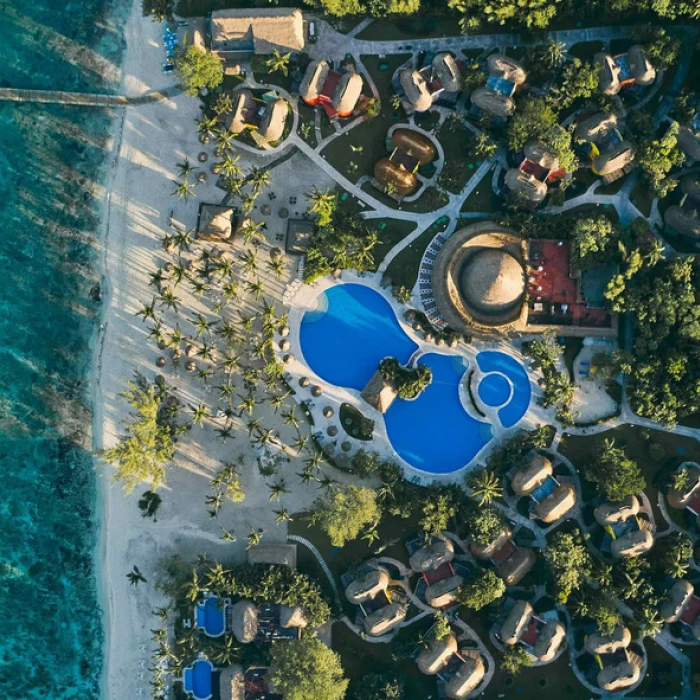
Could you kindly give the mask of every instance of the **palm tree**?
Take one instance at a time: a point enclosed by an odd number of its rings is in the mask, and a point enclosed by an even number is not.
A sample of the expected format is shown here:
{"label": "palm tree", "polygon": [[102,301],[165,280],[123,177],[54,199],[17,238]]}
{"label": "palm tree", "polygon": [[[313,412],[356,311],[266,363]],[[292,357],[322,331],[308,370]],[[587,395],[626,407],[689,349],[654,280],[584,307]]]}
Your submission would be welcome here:
{"label": "palm tree", "polygon": [[289,410],[282,412],[282,416],[284,424],[292,426],[297,430],[299,426],[299,421],[296,415],[294,405]]}
{"label": "palm tree", "polygon": [[476,472],[472,473],[468,479],[468,485],[472,490],[472,495],[478,502],[480,506],[487,505],[502,495],[502,489],[499,478],[494,471],[487,469],[481,469]]}
{"label": "palm tree", "polygon": [[190,320],[196,327],[197,331],[195,337],[198,338],[205,333],[210,334],[210,328],[218,323],[218,321],[211,321],[209,320],[201,314],[197,314],[195,318]]}
{"label": "palm tree", "polygon": [[277,279],[283,279],[286,269],[285,265],[284,260],[280,258],[277,258],[268,262],[268,266]]}
{"label": "palm tree", "polygon": [[254,546],[258,545],[261,541],[264,535],[264,529],[256,529],[251,526],[250,530],[250,534],[248,536],[248,543],[247,550]]}
{"label": "palm tree", "polygon": [[170,609],[167,605],[166,607],[162,607],[156,608],[152,613],[159,618],[163,622],[167,622],[168,617],[169,615]]}
{"label": "palm tree", "polygon": [[225,428],[221,428],[214,430],[218,435],[222,439],[225,444],[228,439],[235,439],[231,428],[227,426],[223,427]]}
{"label": "palm tree", "polygon": [[304,461],[304,464],[308,466],[312,469],[319,469],[324,460],[321,454],[317,449]]}
{"label": "palm tree", "polygon": [[250,219],[247,218],[240,230],[245,242],[249,244],[257,240],[261,240],[263,237],[262,233],[263,229],[263,222],[254,222]]}
{"label": "palm tree", "polygon": [[222,535],[218,538],[223,541],[235,542],[236,540],[234,534],[230,531],[226,529],[222,528]]}
{"label": "palm tree", "polygon": [[276,516],[276,523],[279,524],[283,522],[293,522],[293,519],[289,512],[283,507],[278,510],[273,510]]}
{"label": "palm tree", "polygon": [[258,266],[257,253],[253,250],[246,250],[245,253],[240,256],[240,260],[243,262],[242,271],[246,274],[257,272]]}
{"label": "palm tree", "polygon": [[255,395],[251,392],[244,396],[239,396],[241,399],[241,401],[237,408],[240,411],[241,415],[245,412],[247,412],[249,416],[252,416],[254,409],[258,404]]}
{"label": "palm tree", "polygon": [[217,135],[217,139],[216,154],[221,157],[233,150],[233,143],[235,139],[235,135],[231,132],[225,129],[221,129]]}
{"label": "palm tree", "polygon": [[564,63],[566,51],[566,45],[553,39],[550,39],[545,46],[544,58],[546,65],[550,68],[555,68]]}
{"label": "palm tree", "polygon": [[146,583],[147,579],[143,575],[138,567],[134,565],[132,570],[126,576],[129,581],[130,585],[136,586],[140,583]]}
{"label": "palm tree", "polygon": [[206,406],[204,403],[199,403],[197,407],[190,406],[190,408],[193,412],[193,422],[199,423],[199,426],[202,427],[204,419],[210,416],[210,415]]}
{"label": "palm tree", "polygon": [[197,370],[197,376],[204,381],[205,384],[208,384],[208,378],[213,375],[213,369],[206,367],[204,367]]}
{"label": "palm tree", "polygon": [[393,109],[396,110],[400,109],[402,105],[402,102],[400,96],[396,94],[393,94],[391,100],[391,104]]}
{"label": "palm tree", "polygon": [[233,665],[238,660],[240,648],[235,644],[233,636],[229,634],[225,639],[223,646],[218,647],[214,653],[213,658],[216,663],[226,667]]}
{"label": "palm tree", "polygon": [[194,168],[186,156],[184,160],[177,164],[176,166],[180,172],[181,177],[186,180],[190,174],[194,171]]}
{"label": "palm tree", "polygon": [[187,599],[192,602],[196,601],[200,594],[202,589],[200,584],[199,577],[196,570],[193,568],[192,578],[184,584],[184,594]]}
{"label": "palm tree", "polygon": [[258,277],[254,282],[252,280],[246,284],[246,292],[251,293],[257,302],[264,291],[264,286]]}
{"label": "palm tree", "polygon": [[275,434],[273,429],[259,429],[257,436],[253,440],[254,443],[262,447],[263,447],[269,444],[273,444],[277,442],[277,438]]}
{"label": "palm tree", "polygon": [[233,107],[232,99],[230,95],[224,92],[217,99],[213,106],[214,112],[218,115],[224,114],[232,111]]}
{"label": "palm tree", "polygon": [[150,273],[149,278],[149,286],[155,286],[156,288],[160,288],[165,280],[165,276],[163,270],[159,268],[156,272]]}
{"label": "palm tree", "polygon": [[[233,195],[237,196],[241,194],[242,189],[245,183],[241,176],[233,176],[225,178],[225,186],[228,192]],[[251,207],[252,210],[252,204]]]}
{"label": "palm tree", "polygon": [[308,485],[311,481],[316,480],[311,471],[311,470],[305,467],[302,472],[298,473],[297,474],[303,484]]}
{"label": "palm tree", "polygon": [[172,280],[175,287],[181,283],[183,279],[187,279],[187,272],[182,264],[178,264],[173,266],[170,277],[170,280]]}
{"label": "palm tree", "polygon": [[270,397],[269,401],[271,406],[274,408],[276,414],[283,405],[286,399],[290,394],[291,392],[287,391],[286,393],[279,395],[276,394]]}
{"label": "palm tree", "polygon": [[259,432],[261,428],[262,424],[259,418],[250,418],[246,425],[248,432],[249,438],[252,436],[253,432]]}
{"label": "palm tree", "polygon": [[167,288],[161,293],[161,299],[160,304],[168,308],[172,308],[176,313],[180,304],[179,298],[175,295],[171,289]]}
{"label": "palm tree", "polygon": [[303,435],[299,432],[297,432],[297,435],[293,442],[293,446],[300,452],[304,451],[308,445],[309,435]]}
{"label": "palm tree", "polygon": [[235,390],[235,386],[231,382],[231,378],[229,374],[225,383],[218,386],[220,398],[227,401],[230,405]]}
{"label": "palm tree", "polygon": [[219,275],[220,279],[228,278],[232,276],[233,270],[233,263],[227,258],[223,258],[216,262],[216,273]]}
{"label": "palm tree", "polygon": [[200,348],[196,351],[196,355],[205,359],[212,361],[214,360],[214,346],[209,345],[204,339]]}
{"label": "palm tree", "polygon": [[338,482],[324,473],[318,480],[319,482],[319,487],[324,489],[329,490]]}
{"label": "palm tree", "polygon": [[174,348],[178,347],[181,343],[183,338],[183,334],[179,325],[177,323],[173,331],[170,335],[166,344],[166,346],[170,348]]}
{"label": "palm tree", "polygon": [[189,230],[187,231],[179,231],[174,235],[173,240],[179,251],[187,251],[189,252],[192,239],[193,230]]}
{"label": "palm tree", "polygon": [[184,178],[181,182],[173,181],[176,185],[176,189],[171,193],[178,196],[176,197],[184,199],[186,203],[190,196],[196,197],[194,190],[194,186],[185,179]]}
{"label": "palm tree", "polygon": [[215,592],[223,589],[226,585],[226,572],[221,563],[217,563],[207,571],[205,578],[205,584],[206,588],[215,591]]}
{"label": "palm tree", "polygon": [[151,304],[143,304],[142,309],[134,314],[137,316],[141,316],[144,322],[148,319],[156,320],[155,313],[156,299],[154,296]]}
{"label": "palm tree", "polygon": [[376,525],[369,528],[362,536],[363,540],[367,541],[369,547],[374,542],[380,538]]}
{"label": "palm tree", "polygon": [[275,49],[272,56],[264,62],[271,72],[281,72],[284,76],[288,76],[289,65],[291,53],[282,54],[276,49]]}
{"label": "palm tree", "polygon": [[307,212],[316,214],[323,218],[324,214],[329,214],[333,209],[336,203],[336,197],[335,193],[329,190],[323,191],[314,187],[312,191],[306,195],[310,202]]}
{"label": "palm tree", "polygon": [[160,320],[156,320],[154,324],[151,328],[148,334],[148,338],[152,338],[160,345],[164,340],[162,328],[162,324]]}
{"label": "palm tree", "polygon": [[201,142],[207,142],[216,135],[218,127],[218,120],[214,117],[207,117],[205,116],[196,121],[198,125],[199,134]]}
{"label": "palm tree", "polygon": [[649,244],[650,248],[644,253],[643,258],[646,265],[650,267],[656,265],[663,255],[664,251],[664,245],[658,238],[654,237]]}
{"label": "palm tree", "polygon": [[237,282],[233,280],[228,280],[222,287],[222,294],[226,302],[239,300],[239,286]]}
{"label": "palm tree", "polygon": [[249,193],[242,197],[241,202],[241,208],[243,213],[247,215],[253,210],[257,196],[257,194]]}
{"label": "palm tree", "polygon": [[242,174],[242,170],[238,163],[240,159],[239,155],[234,156],[230,153],[227,153],[219,165],[222,176],[227,179],[232,179],[240,177]]}
{"label": "palm tree", "polygon": [[229,353],[225,353],[221,365],[221,367],[226,374],[232,374],[237,370],[239,365],[240,355],[234,355]]}
{"label": "palm tree", "polygon": [[258,194],[262,189],[270,184],[270,180],[271,178],[269,170],[263,170],[255,167],[247,177],[248,182],[252,183],[253,189]]}
{"label": "palm tree", "polygon": [[269,485],[270,493],[269,501],[279,500],[283,494],[289,493],[289,489],[287,489],[285,485],[284,480],[279,481]]}

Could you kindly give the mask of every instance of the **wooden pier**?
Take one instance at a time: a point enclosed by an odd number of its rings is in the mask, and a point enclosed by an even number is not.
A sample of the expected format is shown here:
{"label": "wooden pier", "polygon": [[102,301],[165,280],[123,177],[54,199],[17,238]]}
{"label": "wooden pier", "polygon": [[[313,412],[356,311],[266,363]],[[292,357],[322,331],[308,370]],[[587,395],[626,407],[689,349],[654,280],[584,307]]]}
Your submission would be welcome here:
{"label": "wooden pier", "polygon": [[145,104],[167,100],[171,96],[179,92],[179,88],[172,88],[162,91],[155,91],[140,96],[130,97],[119,95],[43,90],[32,90],[8,88],[0,88],[0,101],[22,102],[31,103],[54,104],[95,107],[101,108],[108,107],[124,108],[133,105]]}

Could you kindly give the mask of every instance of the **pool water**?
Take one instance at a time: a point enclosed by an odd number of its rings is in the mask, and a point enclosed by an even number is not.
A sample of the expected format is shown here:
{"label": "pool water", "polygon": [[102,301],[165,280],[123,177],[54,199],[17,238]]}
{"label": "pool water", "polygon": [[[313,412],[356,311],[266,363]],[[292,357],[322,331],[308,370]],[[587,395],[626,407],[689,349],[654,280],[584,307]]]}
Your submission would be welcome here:
{"label": "pool water", "polygon": [[469,463],[492,438],[491,426],[469,415],[464,409],[459,396],[459,386],[467,367],[459,356],[431,353],[421,357],[418,363],[430,367],[433,377],[432,382],[417,399],[408,401],[397,398],[385,415],[385,420],[388,436],[396,452],[411,465],[423,471],[439,474],[451,473]]}
{"label": "pool water", "polygon": [[[377,291],[360,284],[340,284],[319,295],[315,309],[305,312],[301,322],[300,343],[304,360],[320,378],[331,384],[361,391],[375,372],[381,359],[389,356],[396,357],[401,364],[407,364],[418,348],[402,329],[389,302]],[[414,400],[408,401],[397,398],[384,416],[388,437],[395,451],[408,463],[417,469],[434,474],[448,474],[469,464],[493,437],[492,425],[467,413],[460,397],[460,387],[468,368],[467,360],[459,354],[428,353],[418,359],[418,363],[430,367],[433,377],[431,384]],[[485,405],[497,407],[498,421],[506,428],[512,427],[524,416],[530,401],[530,387],[527,373],[515,358],[497,351],[480,352],[476,358],[484,376],[476,389]]]}
{"label": "pool water", "polygon": [[210,661],[203,659],[199,659],[190,667],[185,669],[183,683],[185,692],[191,694],[195,700],[207,700],[212,697],[212,678],[213,666]]}
{"label": "pool water", "polygon": [[300,342],[306,362],[320,378],[334,385],[361,391],[377,369],[379,362],[387,356],[395,357],[403,364],[407,363],[418,347],[402,330],[389,303],[381,294],[366,286],[357,284],[340,284],[329,289],[317,297],[317,310],[305,312],[300,331]]}
{"label": "pool water", "polygon": [[217,637],[222,635],[225,630],[225,607],[222,600],[217,597],[211,597],[206,599],[203,603],[198,604],[196,608],[196,615],[197,627],[204,630],[205,634],[211,637]]}

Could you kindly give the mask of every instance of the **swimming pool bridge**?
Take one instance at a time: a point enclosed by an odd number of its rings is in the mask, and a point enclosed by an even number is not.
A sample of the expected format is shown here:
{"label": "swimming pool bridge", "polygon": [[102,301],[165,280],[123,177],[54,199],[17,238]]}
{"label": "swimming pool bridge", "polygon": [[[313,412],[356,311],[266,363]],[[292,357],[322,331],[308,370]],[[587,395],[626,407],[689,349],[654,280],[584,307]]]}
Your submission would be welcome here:
{"label": "swimming pool bridge", "polygon": [[104,108],[105,107],[117,107],[122,108],[163,101],[180,92],[180,88],[175,87],[159,91],[153,91],[142,95],[130,97],[121,95],[45,90],[38,90],[7,88],[0,88],[0,101],[4,101],[28,103],[55,104]]}

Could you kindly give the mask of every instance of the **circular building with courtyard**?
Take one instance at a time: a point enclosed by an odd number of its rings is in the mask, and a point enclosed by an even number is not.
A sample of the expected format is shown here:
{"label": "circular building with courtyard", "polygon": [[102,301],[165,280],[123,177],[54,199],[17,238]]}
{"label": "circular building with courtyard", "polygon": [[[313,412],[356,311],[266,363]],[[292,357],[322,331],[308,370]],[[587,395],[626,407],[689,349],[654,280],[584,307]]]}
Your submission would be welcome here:
{"label": "circular building with courtyard", "polygon": [[527,280],[524,241],[513,231],[491,222],[481,222],[456,231],[447,241],[438,254],[432,270],[432,289],[438,309],[448,326],[459,332],[468,333],[475,329],[489,330],[524,323],[527,316],[526,304]]}

